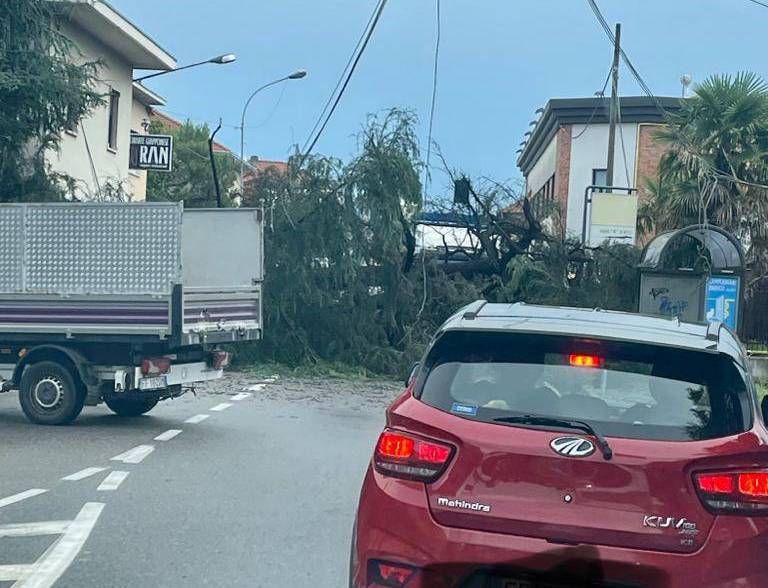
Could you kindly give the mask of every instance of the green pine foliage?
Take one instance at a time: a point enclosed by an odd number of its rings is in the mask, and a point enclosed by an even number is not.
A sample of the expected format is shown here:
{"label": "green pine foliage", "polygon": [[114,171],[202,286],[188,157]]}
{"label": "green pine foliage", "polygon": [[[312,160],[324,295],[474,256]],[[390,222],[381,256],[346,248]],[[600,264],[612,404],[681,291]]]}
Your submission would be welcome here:
{"label": "green pine foliage", "polygon": [[289,173],[265,172],[247,187],[243,205],[265,207],[265,338],[245,352],[239,347],[240,362],[276,362],[289,365],[350,365],[364,373],[403,374],[419,356],[439,325],[460,307],[476,299],[579,305],[629,310],[636,306],[636,250],[627,246],[599,249],[586,255],[572,244],[549,239],[535,244],[528,253],[512,255],[512,261],[500,271],[446,272],[431,255],[411,254],[413,221],[421,207],[420,158],[413,114],[395,110],[369,119],[360,135],[358,155],[347,164],[333,158],[314,156],[304,161],[297,155],[290,160]]}

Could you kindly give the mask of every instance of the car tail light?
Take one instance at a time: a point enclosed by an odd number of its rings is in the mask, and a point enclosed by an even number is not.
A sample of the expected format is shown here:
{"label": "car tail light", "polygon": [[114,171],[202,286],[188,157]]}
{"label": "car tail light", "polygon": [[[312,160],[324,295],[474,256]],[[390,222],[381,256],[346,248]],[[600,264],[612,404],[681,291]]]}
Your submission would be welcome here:
{"label": "car tail light", "polygon": [[163,356],[164,357],[145,358],[142,362],[141,367],[141,371],[144,376],[155,376],[165,374],[169,372],[171,367],[171,357]]}
{"label": "car tail light", "polygon": [[763,514],[768,515],[768,471],[738,471],[730,472],[701,473],[695,475],[696,488],[705,506],[713,512],[720,514],[745,514],[756,515]]}
{"label": "car tail light", "polygon": [[580,367],[602,367],[604,364],[604,359],[598,355],[569,354],[569,362],[571,366]]}
{"label": "car tail light", "polygon": [[440,442],[423,438],[399,431],[387,429],[381,435],[378,441],[374,457],[374,466],[380,473],[396,477],[427,482],[434,481],[444,470],[451,458],[453,451],[451,446]]}
{"label": "car tail light", "polygon": [[222,369],[228,365],[229,365],[231,354],[227,352],[223,351],[214,351],[210,353],[209,365],[214,369]]}
{"label": "car tail light", "polygon": [[417,570],[414,567],[396,563],[376,560],[370,560],[368,567],[368,579],[367,584],[369,588],[388,587],[399,588],[406,587],[411,578],[415,576]]}

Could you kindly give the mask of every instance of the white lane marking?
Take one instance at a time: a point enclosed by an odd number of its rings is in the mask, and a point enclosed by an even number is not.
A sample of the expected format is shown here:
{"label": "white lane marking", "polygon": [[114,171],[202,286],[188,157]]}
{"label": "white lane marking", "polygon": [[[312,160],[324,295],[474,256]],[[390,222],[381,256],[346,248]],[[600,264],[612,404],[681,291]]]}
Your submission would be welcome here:
{"label": "white lane marking", "polygon": [[44,522],[13,524],[9,524],[0,526],[0,537],[15,537],[38,536],[63,534],[72,521],[44,521]]}
{"label": "white lane marking", "polygon": [[110,459],[113,461],[120,461],[127,464],[138,464],[145,458],[155,450],[154,445],[140,445]]}
{"label": "white lane marking", "polygon": [[89,477],[100,472],[104,471],[109,468],[103,467],[89,467],[69,475],[62,478],[61,479],[65,481],[78,481]]}
{"label": "white lane marking", "polygon": [[34,564],[9,564],[7,565],[0,565],[0,582],[10,582],[19,580],[28,576],[33,572],[35,568]]}
{"label": "white lane marking", "polygon": [[248,390],[253,392],[262,390],[266,387],[266,383],[259,383],[248,387]]}
{"label": "white lane marking", "polygon": [[252,394],[247,392],[242,392],[235,395],[230,398],[231,401],[239,401],[248,398],[252,397]]}
{"label": "white lane marking", "polygon": [[233,406],[231,405],[233,404],[224,402],[217,405],[209,409],[211,411],[219,412],[225,410],[230,407]]}
{"label": "white lane marking", "polygon": [[98,487],[96,491],[112,491],[117,490],[130,473],[126,471],[113,471],[106,477]]}
{"label": "white lane marking", "polygon": [[34,570],[27,576],[14,584],[12,588],[51,588],[72,563],[87,540],[98,520],[105,505],[101,503],[85,503],[77,516],[69,525],[65,533],[33,564]]}
{"label": "white lane marking", "polygon": [[205,420],[211,416],[207,414],[199,414],[185,420],[184,422],[186,423],[195,424],[199,423]]}
{"label": "white lane marking", "polygon": [[0,499],[0,508],[4,507],[41,494],[42,494],[48,491],[45,489],[31,489],[26,491]]}
{"label": "white lane marking", "polygon": [[159,441],[168,441],[172,439],[182,433],[182,430],[176,429],[170,429],[159,435],[154,438],[154,440]]}

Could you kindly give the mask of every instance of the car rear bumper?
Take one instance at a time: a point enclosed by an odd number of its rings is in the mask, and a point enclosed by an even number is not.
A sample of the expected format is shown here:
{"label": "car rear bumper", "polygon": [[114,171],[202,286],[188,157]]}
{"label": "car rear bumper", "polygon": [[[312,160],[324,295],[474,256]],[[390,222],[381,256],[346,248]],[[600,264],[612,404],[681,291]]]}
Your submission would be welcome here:
{"label": "car rear bumper", "polygon": [[369,560],[381,560],[415,566],[421,570],[406,586],[410,588],[487,588],[505,585],[471,580],[472,576],[486,570],[508,570],[512,576],[530,572],[540,579],[570,578],[570,586],[669,588],[687,587],[706,588],[755,588],[768,586],[768,567],[764,554],[768,544],[768,536],[759,533],[752,519],[731,517],[726,526],[715,523],[705,547],[692,554],[679,554],[590,545],[570,545],[554,544],[542,539],[447,527],[437,523],[430,514],[424,484],[387,478],[369,468],[362,490],[353,545],[350,587],[356,588],[368,587],[365,576]]}

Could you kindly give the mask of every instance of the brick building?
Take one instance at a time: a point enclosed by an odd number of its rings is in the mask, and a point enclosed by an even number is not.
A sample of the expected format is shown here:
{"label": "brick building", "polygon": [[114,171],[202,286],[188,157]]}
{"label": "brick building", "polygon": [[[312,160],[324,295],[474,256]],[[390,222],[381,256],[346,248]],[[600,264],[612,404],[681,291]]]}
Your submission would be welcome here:
{"label": "brick building", "polygon": [[[549,100],[521,150],[517,163],[526,180],[525,193],[531,200],[536,213],[551,231],[573,237],[581,237],[584,212],[585,189],[591,185],[605,185],[608,144],[609,99],[601,97],[589,98],[553,99]],[[665,150],[664,145],[654,140],[654,135],[665,119],[653,99],[646,97],[621,97],[620,101],[621,123],[617,129],[613,186],[625,188],[637,188],[641,199],[645,196],[645,179],[655,176],[661,157]],[[679,111],[681,98],[662,97],[658,99],[667,112]],[[556,219],[554,213],[557,209],[560,218]]]}

